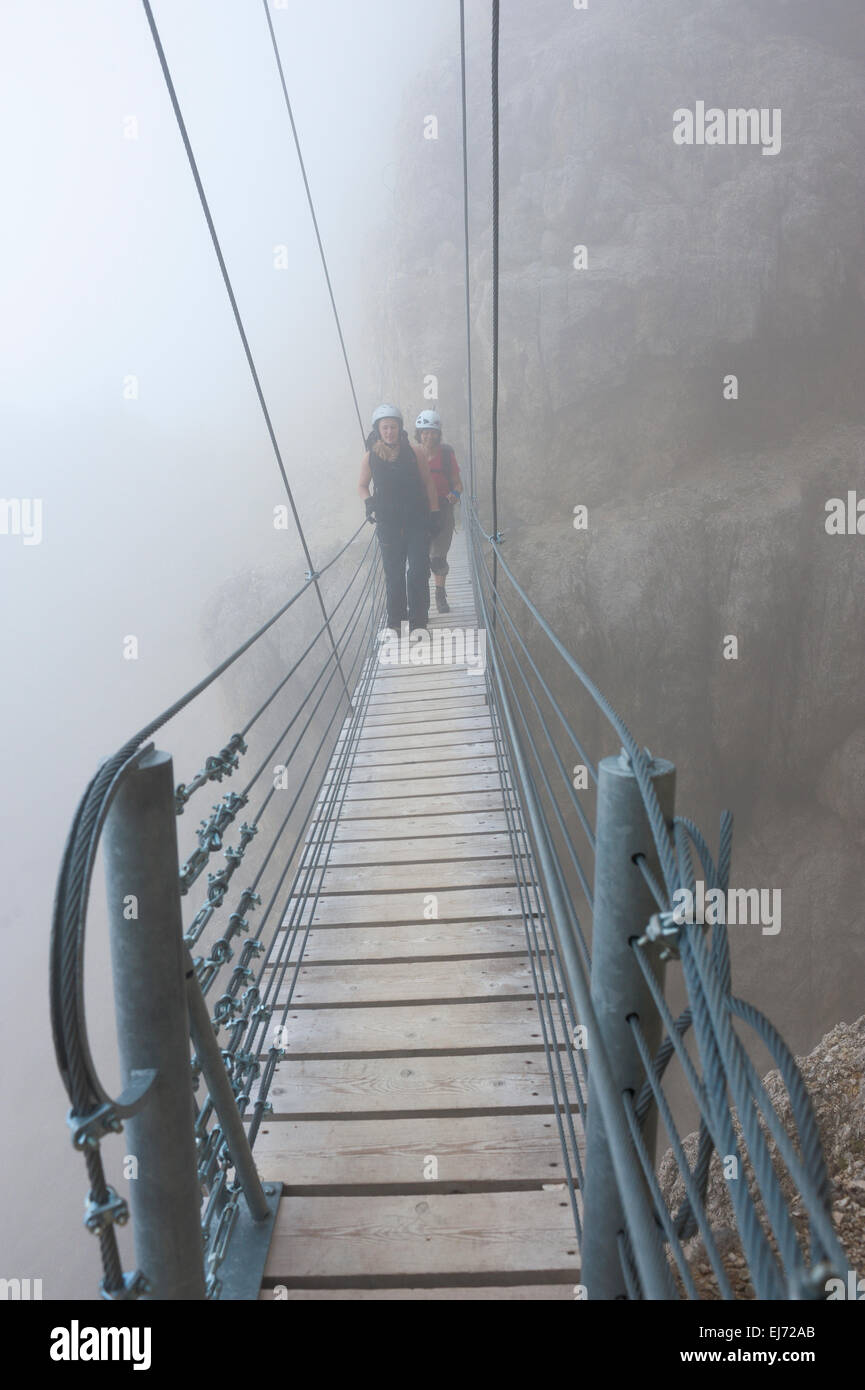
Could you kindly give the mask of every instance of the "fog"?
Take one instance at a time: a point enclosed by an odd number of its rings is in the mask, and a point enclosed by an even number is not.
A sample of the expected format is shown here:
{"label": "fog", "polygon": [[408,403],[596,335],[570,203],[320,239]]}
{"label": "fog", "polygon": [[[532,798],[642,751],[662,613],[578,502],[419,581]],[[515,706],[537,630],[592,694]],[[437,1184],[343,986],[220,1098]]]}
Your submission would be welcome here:
{"label": "fog", "polygon": [[[3,497],[42,499],[42,543],[25,545],[23,535],[0,536],[5,667],[2,1109],[6,1118],[0,1276],[42,1278],[44,1298],[95,1297],[99,1273],[98,1244],[80,1225],[87,1178],[63,1125],[68,1102],[56,1071],[48,1015],[48,941],[54,883],[75,805],[98,762],[206,673],[302,582],[306,566],[294,529],[275,530],[272,512],[285,495],[142,7],[136,0],[42,4],[5,0],[0,17],[4,214],[0,227],[0,319],[2,326]],[[172,0],[153,9],[314,563],[322,564],[362,519],[356,488],[361,443],[263,10],[240,0]],[[360,6],[350,0],[318,0],[272,9],[283,65],[364,416],[388,388],[367,341],[368,305],[376,293],[363,274],[368,246],[385,247],[402,213],[393,183],[396,114],[428,46],[453,39],[459,9],[415,0]],[[238,710],[214,693],[170,730],[177,780],[187,780],[237,725]],[[113,1076],[111,996],[104,988],[104,940],[94,940],[88,1023],[106,1082]],[[283,592],[250,587],[252,569],[282,576]],[[126,636],[138,637],[138,660],[122,656]],[[204,807],[179,826],[187,839]]]}
{"label": "fog", "polygon": [[[715,841],[721,807],[735,812],[734,882],[784,892],[783,932],[732,940],[734,990],[764,1011],[798,1054],[862,1011],[861,881],[865,658],[859,634],[865,571],[856,538],[826,531],[826,501],[860,486],[863,454],[865,40],[854,1],[610,0],[580,12],[564,0],[502,5],[499,514],[509,565],[642,742],[677,764],[677,805]],[[0,17],[4,216],[0,223],[4,498],[42,499],[41,543],[0,534],[5,651],[5,853],[2,1101],[7,1122],[0,1277],[43,1278],[45,1298],[96,1296],[98,1247],[81,1225],[86,1169],[68,1142],[48,1020],[48,939],[55,879],[75,805],[98,762],[211,669],[302,584],[306,563],[295,533],[272,524],[284,492],[140,0],[31,5],[5,0]],[[455,0],[292,0],[272,13],[364,419],[383,397],[420,410],[424,375],[437,374],[445,431],[466,473],[459,8]],[[155,15],[314,563],[322,565],[362,519],[356,488],[361,440],[263,11],[253,0],[158,0]],[[468,18],[470,232],[476,457],[481,519],[489,524],[491,336],[489,6],[470,4]],[[188,781],[266,695],[317,624],[312,600],[156,741],[174,754],[176,781]],[[675,141],[681,110],[703,111],[703,98],[722,107],[784,112],[775,150]],[[88,1020],[105,1082],[116,1077],[103,907],[95,900],[88,946]],[[609,730],[579,703],[570,674],[549,666],[547,677],[594,756],[616,751]],[[178,822],[182,856],[217,790]],[[420,122],[438,112],[441,139],[424,141]],[[741,663],[722,654],[729,633],[742,636]],[[348,559],[327,577],[330,594],[349,576]],[[527,629],[529,647],[546,663],[550,651]],[[123,659],[127,636],[139,641],[138,660]]]}

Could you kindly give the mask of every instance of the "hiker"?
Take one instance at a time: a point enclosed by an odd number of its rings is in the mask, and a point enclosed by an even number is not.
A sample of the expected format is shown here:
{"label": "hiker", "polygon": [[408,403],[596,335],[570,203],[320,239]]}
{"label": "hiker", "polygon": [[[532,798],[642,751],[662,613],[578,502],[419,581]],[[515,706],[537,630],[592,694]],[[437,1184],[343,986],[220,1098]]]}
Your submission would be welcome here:
{"label": "hiker", "polygon": [[431,538],[429,553],[431,569],[434,575],[436,607],[439,613],[450,613],[445,584],[449,568],[447,556],[454,533],[454,508],[461,496],[462,482],[455,454],[452,448],[442,442],[441,419],[437,411],[425,410],[417,417],[415,438],[425,456],[437,491],[442,520],[439,529]]}
{"label": "hiker", "polygon": [[[400,624],[407,619],[411,630],[427,628],[429,606],[429,540],[441,524],[439,496],[423,451],[411,444],[404,428],[402,412],[391,404],[381,404],[373,413],[371,431],[366,441],[368,451],[363,458],[358,491],[365,503],[367,519],[376,524],[385,574],[387,613],[387,626],[400,635]],[[370,496],[370,483],[375,489]]]}

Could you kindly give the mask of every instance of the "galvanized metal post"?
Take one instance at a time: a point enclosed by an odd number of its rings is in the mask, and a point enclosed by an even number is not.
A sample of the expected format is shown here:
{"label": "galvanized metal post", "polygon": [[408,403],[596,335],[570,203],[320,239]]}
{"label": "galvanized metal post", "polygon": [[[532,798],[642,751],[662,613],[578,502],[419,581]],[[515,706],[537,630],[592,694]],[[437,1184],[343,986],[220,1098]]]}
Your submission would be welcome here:
{"label": "galvanized metal post", "polygon": [[[591,999],[618,1093],[639,1091],[645,1077],[627,1018],[637,1013],[652,1053],[661,1042],[661,1023],[629,940],[642,933],[657,906],[632,857],[641,851],[658,878],[660,874],[653,838],[637,782],[626,754],[605,758],[599,763],[592,947]],[[589,1036],[589,1091],[583,1207],[582,1279],[589,1300],[626,1298],[627,1292],[618,1251],[618,1233],[624,1229],[624,1215],[592,1077],[591,1059],[593,1039]],[[672,821],[676,773],[672,763],[655,757],[650,764],[653,785],[666,821]],[[656,1118],[652,1110],[643,1131],[649,1153],[655,1152]],[[655,965],[657,979],[663,986],[663,965]]]}
{"label": "galvanized metal post", "polygon": [[158,1074],[151,1093],[140,1112],[125,1122],[128,1155],[136,1160],[129,1186],[137,1265],[150,1283],[152,1298],[163,1300],[205,1299],[203,1245],[200,1221],[201,1194],[198,1180],[184,959],[172,759],[166,752],[152,751],[145,754],[119,787],[103,835],[118,1041],[124,1086],[136,1071],[152,1067]]}

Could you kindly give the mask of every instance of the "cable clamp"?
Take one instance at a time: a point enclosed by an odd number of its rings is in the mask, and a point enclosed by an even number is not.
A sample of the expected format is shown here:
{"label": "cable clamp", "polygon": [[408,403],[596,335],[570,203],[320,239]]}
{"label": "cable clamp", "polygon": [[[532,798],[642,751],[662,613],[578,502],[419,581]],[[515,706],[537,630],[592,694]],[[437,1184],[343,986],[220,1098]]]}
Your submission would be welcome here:
{"label": "cable clamp", "polygon": [[129,1208],[125,1199],[119,1196],[113,1188],[107,1186],[107,1200],[101,1204],[94,1201],[91,1193],[86,1200],[83,1223],[92,1234],[101,1236],[111,1224],[125,1225],[129,1218]]}
{"label": "cable clamp", "polygon": [[305,577],[308,582],[316,581],[320,576],[320,572],[313,570],[307,570],[305,573]]}
{"label": "cable clamp", "polygon": [[71,1111],[67,1117],[67,1123],[72,1131],[72,1141],[75,1148],[79,1150],[97,1148],[102,1138],[111,1133],[120,1133],[123,1127],[113,1103],[108,1101],[87,1117],[76,1116]]}
{"label": "cable clamp", "polygon": [[678,944],[684,924],[678,920],[675,912],[671,910],[655,914],[651,917],[643,935],[635,942],[639,947],[651,944],[662,944],[659,954],[661,961],[680,957]]}

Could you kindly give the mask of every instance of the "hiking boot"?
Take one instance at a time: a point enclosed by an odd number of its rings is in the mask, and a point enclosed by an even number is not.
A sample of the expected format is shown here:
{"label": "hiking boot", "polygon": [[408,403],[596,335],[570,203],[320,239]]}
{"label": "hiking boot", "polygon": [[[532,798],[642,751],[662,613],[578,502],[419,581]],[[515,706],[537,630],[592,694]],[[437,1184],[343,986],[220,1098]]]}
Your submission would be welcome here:
{"label": "hiking boot", "polygon": [[445,587],[443,586],[436,586],[435,594],[436,608],[439,613],[448,613],[451,611],[447,599]]}

